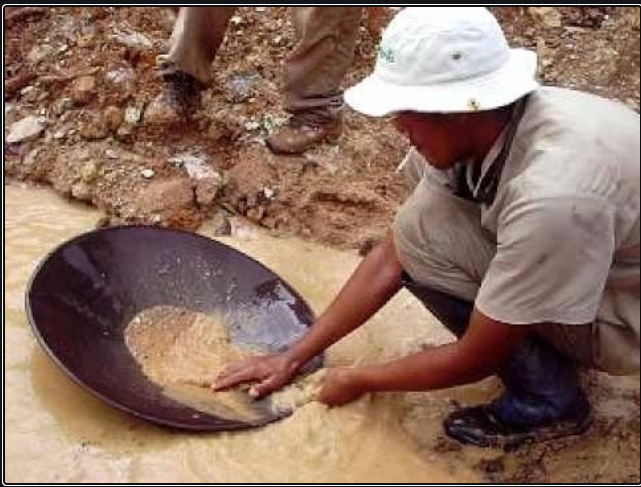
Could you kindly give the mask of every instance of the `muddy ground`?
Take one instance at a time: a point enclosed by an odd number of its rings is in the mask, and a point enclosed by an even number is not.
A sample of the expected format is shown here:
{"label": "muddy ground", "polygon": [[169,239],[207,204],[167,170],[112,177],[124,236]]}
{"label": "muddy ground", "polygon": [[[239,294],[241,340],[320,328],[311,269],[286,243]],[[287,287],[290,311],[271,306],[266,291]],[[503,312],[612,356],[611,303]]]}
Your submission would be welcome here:
{"label": "muddy ground", "polygon": [[[213,67],[214,84],[202,94],[203,107],[189,124],[168,126],[159,124],[147,109],[161,89],[154,70],[156,56],[165,51],[174,18],[173,9],[154,7],[8,7],[5,11],[5,177],[53,186],[60,193],[103,209],[107,216],[96,225],[147,223],[195,230],[205,219],[215,218],[221,234],[229,232],[229,216],[240,215],[278,234],[293,234],[337,247],[367,249],[386,234],[394,214],[408,192],[395,170],[407,147],[386,121],[373,121],[348,111],[344,137],[335,145],[326,144],[302,157],[275,157],[263,145],[266,135],[285,120],[278,93],[281,60],[294,44],[286,8],[242,8],[232,20],[227,39]],[[639,111],[639,9],[634,7],[495,7],[496,12],[513,43],[537,50],[540,56],[543,82],[580,89],[614,98]],[[639,482],[639,394],[638,387],[620,389],[600,380],[591,388],[595,397],[620,400],[616,410],[626,414],[601,414],[592,430],[584,437],[546,445],[530,446],[480,466],[491,481]],[[373,64],[379,23],[394,12],[384,7],[372,10],[365,17],[353,67],[346,78],[347,86],[367,75]]]}

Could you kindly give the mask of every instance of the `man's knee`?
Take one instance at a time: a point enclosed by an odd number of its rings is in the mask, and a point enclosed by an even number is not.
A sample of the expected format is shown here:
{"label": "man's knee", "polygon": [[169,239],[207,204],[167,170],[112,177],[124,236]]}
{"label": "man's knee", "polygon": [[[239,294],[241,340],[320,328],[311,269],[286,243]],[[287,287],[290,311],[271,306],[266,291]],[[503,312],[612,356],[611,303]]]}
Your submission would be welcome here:
{"label": "man's knee", "polygon": [[474,301],[481,282],[494,253],[495,249],[483,235],[480,226],[480,217],[464,208],[456,199],[434,192],[426,195],[415,207],[399,213],[395,226],[395,238],[406,271],[417,283],[468,301]]}
{"label": "man's knee", "polygon": [[429,287],[416,284],[408,275],[404,275],[403,282],[406,289],[412,294],[452,333],[459,338],[465,334],[470,320],[473,309],[473,303],[444,292],[438,291]]}

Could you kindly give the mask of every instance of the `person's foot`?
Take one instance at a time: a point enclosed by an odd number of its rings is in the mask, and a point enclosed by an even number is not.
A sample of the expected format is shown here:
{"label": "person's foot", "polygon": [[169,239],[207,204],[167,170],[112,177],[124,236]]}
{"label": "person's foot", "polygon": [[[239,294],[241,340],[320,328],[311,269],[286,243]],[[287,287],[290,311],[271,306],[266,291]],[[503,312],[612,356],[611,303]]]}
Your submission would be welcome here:
{"label": "person's foot", "polygon": [[316,115],[318,114],[304,112],[293,115],[288,122],[268,138],[266,142],[268,146],[274,153],[290,155],[301,154],[316,145],[320,143],[328,141],[332,142],[338,140],[342,132],[342,118],[338,116],[331,118]]}
{"label": "person's foot", "polygon": [[160,73],[164,86],[163,92],[151,103],[145,112],[145,122],[155,125],[160,125],[184,122],[192,117],[194,113],[198,110],[200,101],[200,92],[205,86],[189,74],[178,71],[166,71]]}
{"label": "person's foot", "polygon": [[586,403],[586,407],[570,415],[549,423],[536,426],[528,427],[510,425],[500,420],[492,410],[491,405],[486,405],[461,409],[451,414],[444,422],[444,427],[448,436],[462,443],[487,448],[513,449],[528,441],[541,442],[584,433],[592,423],[593,417],[591,407]]}

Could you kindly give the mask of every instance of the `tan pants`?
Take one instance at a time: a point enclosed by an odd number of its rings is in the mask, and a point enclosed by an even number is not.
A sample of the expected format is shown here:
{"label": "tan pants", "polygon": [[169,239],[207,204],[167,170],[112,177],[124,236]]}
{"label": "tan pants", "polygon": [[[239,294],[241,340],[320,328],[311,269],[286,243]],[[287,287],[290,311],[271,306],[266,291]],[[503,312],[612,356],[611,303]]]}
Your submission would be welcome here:
{"label": "tan pants", "polygon": [[[340,85],[353,59],[361,17],[361,7],[292,7],[291,12],[297,44],[285,61],[284,72],[284,108],[293,113],[312,109],[324,111],[331,116],[343,107]],[[162,59],[177,70],[190,74],[204,84],[210,81],[210,67],[224,38],[228,23],[237,7],[218,7],[182,7],[172,35],[170,53]]]}

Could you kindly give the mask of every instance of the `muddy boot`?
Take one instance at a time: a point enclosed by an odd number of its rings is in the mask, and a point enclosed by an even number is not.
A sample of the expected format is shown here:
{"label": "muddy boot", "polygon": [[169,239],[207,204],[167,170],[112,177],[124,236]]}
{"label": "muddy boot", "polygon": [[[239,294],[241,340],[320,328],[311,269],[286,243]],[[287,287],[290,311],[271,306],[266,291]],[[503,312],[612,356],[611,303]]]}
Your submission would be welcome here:
{"label": "muddy boot", "polygon": [[505,392],[491,404],[459,410],[448,417],[444,424],[447,434],[458,441],[482,447],[492,447],[508,449],[514,448],[527,441],[545,441],[584,433],[593,420],[590,404],[578,384],[578,377],[574,365],[551,346],[535,335],[524,342],[510,362],[499,375],[505,386]]}
{"label": "muddy boot", "polygon": [[464,408],[452,414],[445,420],[444,425],[447,435],[462,443],[484,448],[494,448],[510,451],[527,442],[542,442],[585,433],[593,421],[591,409],[586,399],[585,405],[574,413],[539,426],[524,427],[506,423],[497,417],[492,405],[485,405],[469,408]]}
{"label": "muddy boot", "polygon": [[312,147],[323,142],[330,141],[330,142],[338,140],[342,132],[342,116],[329,117],[311,112],[302,112],[293,115],[288,122],[267,139],[267,144],[271,151],[277,154],[295,155],[303,153]]}
{"label": "muddy boot", "polygon": [[[481,447],[514,448],[526,441],[543,441],[584,433],[592,422],[592,411],[588,401],[578,384],[578,378],[574,364],[541,338],[533,335],[523,343],[509,362],[499,374],[506,389],[503,395],[488,405],[462,409],[452,413],[443,424],[448,435],[460,442]],[[459,338],[466,332],[474,304],[414,283],[409,276],[404,276],[403,282],[406,288],[420,300],[447,328]]]}
{"label": "muddy boot", "polygon": [[185,122],[190,119],[199,108],[200,100],[200,92],[206,87],[190,75],[179,71],[171,70],[164,70],[159,73],[164,83],[164,87],[163,91],[149,106],[145,112],[145,122],[154,125],[167,125]]}

